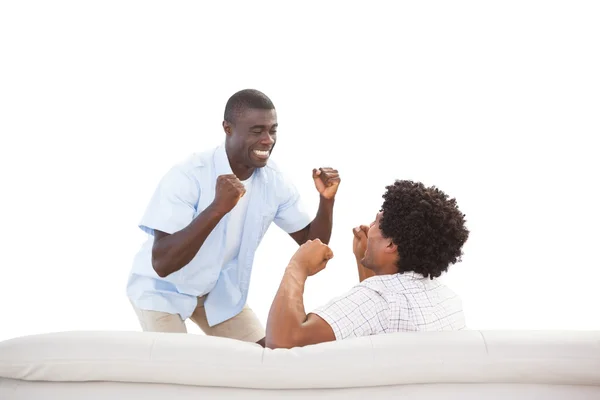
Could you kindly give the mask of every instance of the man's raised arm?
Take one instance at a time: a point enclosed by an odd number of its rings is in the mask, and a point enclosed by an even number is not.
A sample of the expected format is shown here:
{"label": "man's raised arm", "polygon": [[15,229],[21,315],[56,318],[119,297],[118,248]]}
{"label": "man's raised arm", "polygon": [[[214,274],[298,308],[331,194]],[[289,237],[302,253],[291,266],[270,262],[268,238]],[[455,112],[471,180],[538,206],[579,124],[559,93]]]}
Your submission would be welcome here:
{"label": "man's raised arm", "polygon": [[284,273],[280,286],[273,302],[269,313],[266,330],[266,348],[291,348],[335,340],[335,335],[330,325],[320,317],[315,314],[306,314],[303,301],[304,288],[307,277],[315,274],[322,270],[333,255],[329,247],[318,240],[310,240],[301,246],[292,258]]}
{"label": "man's raised arm", "polygon": [[154,230],[154,240],[152,252],[152,265],[157,274],[161,277],[165,277],[181,269],[193,259],[209,235],[223,217],[234,208],[239,200],[245,193],[245,187],[234,174],[218,176],[214,201],[187,226],[182,230],[169,234],[158,230]]}
{"label": "man's raised arm", "polygon": [[302,230],[289,234],[300,246],[308,240],[313,240],[318,239],[327,245],[331,238],[333,219],[333,210],[335,201],[335,197],[341,180],[337,170],[330,168],[313,169],[313,178],[316,188],[320,195],[319,207],[316,215],[312,222]]}

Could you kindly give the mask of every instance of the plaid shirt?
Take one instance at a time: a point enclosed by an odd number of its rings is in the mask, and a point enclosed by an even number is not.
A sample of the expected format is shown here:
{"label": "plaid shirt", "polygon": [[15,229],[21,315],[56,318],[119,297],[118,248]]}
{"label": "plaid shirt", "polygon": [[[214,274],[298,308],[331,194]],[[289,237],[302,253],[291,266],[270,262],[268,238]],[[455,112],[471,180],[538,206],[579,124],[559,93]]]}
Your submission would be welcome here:
{"label": "plaid shirt", "polygon": [[404,331],[437,331],[466,329],[461,299],[451,290],[437,281],[412,272],[372,277],[365,280],[343,295],[333,299],[327,304],[314,310],[313,313],[320,316],[332,327],[337,340],[355,337]]}

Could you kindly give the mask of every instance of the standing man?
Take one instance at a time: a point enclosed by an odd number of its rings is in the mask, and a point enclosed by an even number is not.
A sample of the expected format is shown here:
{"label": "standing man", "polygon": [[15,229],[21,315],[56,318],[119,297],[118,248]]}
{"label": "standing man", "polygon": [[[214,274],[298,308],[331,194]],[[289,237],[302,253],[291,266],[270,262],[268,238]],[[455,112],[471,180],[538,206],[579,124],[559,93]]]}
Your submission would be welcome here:
{"label": "standing man", "polygon": [[135,257],[127,286],[127,293],[144,331],[187,333],[184,321],[189,318],[208,335],[226,337],[264,344],[265,331],[253,311],[246,305],[254,255],[266,231],[273,221],[300,245],[314,238],[328,244],[331,235],[334,200],[340,181],[337,170],[326,168],[313,169],[313,179],[321,200],[315,219],[307,215],[295,186],[285,178],[270,157],[277,140],[277,117],[274,105],[264,93],[249,89],[235,93],[226,104],[223,125],[226,141],[217,147],[198,154],[175,166],[163,177],[152,197],[139,226],[150,236]]}

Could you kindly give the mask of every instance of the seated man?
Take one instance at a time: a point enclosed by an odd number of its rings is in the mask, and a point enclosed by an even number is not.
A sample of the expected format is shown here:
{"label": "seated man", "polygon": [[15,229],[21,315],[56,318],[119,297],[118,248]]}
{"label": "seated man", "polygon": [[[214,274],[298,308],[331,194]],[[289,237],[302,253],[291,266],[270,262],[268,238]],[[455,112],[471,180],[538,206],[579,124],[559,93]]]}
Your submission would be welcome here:
{"label": "seated man", "polygon": [[435,279],[462,257],[462,247],[470,234],[465,225],[465,215],[459,211],[455,199],[451,199],[439,189],[410,181],[396,181],[393,185],[387,186],[382,208],[371,225],[354,228],[354,252],[359,270],[360,283],[345,294],[306,315],[303,303],[303,292],[306,279],[322,270],[333,255],[330,248],[318,240],[310,241],[302,245],[291,259],[274,300],[267,321],[266,346],[270,348],[290,348],[355,337],[405,331],[436,331],[465,329],[465,322],[461,301],[457,295]]}

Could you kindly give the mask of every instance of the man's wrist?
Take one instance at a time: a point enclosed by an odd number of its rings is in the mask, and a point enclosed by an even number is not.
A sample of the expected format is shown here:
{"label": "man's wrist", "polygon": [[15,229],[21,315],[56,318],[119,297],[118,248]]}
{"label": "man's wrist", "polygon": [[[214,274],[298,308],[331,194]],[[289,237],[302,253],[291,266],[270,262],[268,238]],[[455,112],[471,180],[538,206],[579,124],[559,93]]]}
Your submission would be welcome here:
{"label": "man's wrist", "polygon": [[227,213],[227,211],[223,210],[223,208],[213,202],[206,209],[209,213],[210,216],[215,218],[222,219]]}
{"label": "man's wrist", "polygon": [[308,274],[305,268],[299,263],[295,260],[292,259],[289,263],[286,269],[296,280],[302,281],[306,281]]}
{"label": "man's wrist", "polygon": [[326,197],[321,194],[320,195],[320,202],[325,204],[328,205],[333,205],[335,201],[335,194],[333,197],[329,198]]}

